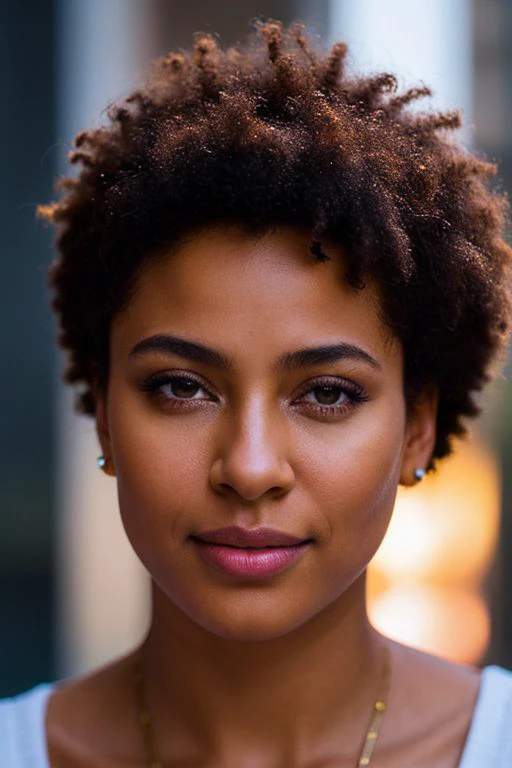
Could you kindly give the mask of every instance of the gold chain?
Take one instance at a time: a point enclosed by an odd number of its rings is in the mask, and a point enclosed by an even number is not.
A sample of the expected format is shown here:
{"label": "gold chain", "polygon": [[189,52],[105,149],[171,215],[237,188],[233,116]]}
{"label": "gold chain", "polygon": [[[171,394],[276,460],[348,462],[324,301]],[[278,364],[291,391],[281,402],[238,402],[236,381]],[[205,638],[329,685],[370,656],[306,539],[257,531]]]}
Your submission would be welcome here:
{"label": "gold chain", "polygon": [[383,660],[380,687],[378,697],[373,706],[371,719],[370,723],[356,767],[369,766],[375,749],[383,719],[386,711],[391,681],[391,664],[390,655],[388,647],[384,644],[383,649]]}
{"label": "gold chain", "polygon": [[[367,768],[370,764],[377,742],[382,722],[386,711],[391,679],[391,667],[389,649],[385,645],[382,652],[384,656],[378,697],[373,706],[371,718],[360,755],[356,764],[356,768]],[[138,658],[134,679],[139,718],[147,759],[147,768],[164,768],[157,746],[150,712],[147,701],[141,662]]]}

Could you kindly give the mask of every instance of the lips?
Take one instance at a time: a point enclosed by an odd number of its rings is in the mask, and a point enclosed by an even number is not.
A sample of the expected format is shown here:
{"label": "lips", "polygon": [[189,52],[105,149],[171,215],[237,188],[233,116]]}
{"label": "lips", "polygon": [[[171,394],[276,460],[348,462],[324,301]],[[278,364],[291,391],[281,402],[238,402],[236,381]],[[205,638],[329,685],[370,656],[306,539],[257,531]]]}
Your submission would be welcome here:
{"label": "lips", "polygon": [[194,535],[193,538],[209,543],[241,548],[287,547],[305,543],[308,539],[293,536],[289,534],[273,529],[261,527],[252,529],[233,526],[226,528],[213,530]]}
{"label": "lips", "polygon": [[204,532],[191,537],[198,555],[204,563],[230,577],[235,577],[239,580],[256,580],[267,579],[285,571],[301,558],[311,544],[311,540],[293,536],[283,532],[267,528],[248,529],[237,527],[232,527]]}

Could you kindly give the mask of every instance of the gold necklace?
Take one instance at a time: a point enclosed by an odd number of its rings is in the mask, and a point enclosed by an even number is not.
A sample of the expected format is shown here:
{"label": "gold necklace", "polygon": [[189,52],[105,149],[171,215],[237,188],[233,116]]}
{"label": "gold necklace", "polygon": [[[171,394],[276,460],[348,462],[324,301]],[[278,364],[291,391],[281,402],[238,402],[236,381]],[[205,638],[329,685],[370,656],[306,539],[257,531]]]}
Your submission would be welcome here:
{"label": "gold necklace", "polygon": [[[377,742],[382,722],[386,711],[391,679],[391,667],[389,649],[384,645],[383,650],[383,663],[378,698],[373,704],[370,722],[358,760],[355,768],[367,768],[370,764]],[[146,697],[145,684],[141,661],[140,657],[136,664],[134,679],[138,713],[147,761],[147,768],[164,768],[157,745],[150,712]]]}

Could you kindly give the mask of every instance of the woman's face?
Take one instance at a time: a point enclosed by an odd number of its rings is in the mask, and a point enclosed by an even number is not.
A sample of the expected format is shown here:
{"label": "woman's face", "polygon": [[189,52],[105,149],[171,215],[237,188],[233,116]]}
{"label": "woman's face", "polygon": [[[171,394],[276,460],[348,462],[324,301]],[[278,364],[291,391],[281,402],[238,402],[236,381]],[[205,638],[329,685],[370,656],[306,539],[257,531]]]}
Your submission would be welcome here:
{"label": "woman's face", "polygon": [[131,302],[113,321],[110,346],[110,374],[107,397],[98,401],[97,423],[104,453],[112,459],[117,476],[121,516],[133,547],[164,594],[193,621],[223,637],[259,639],[281,636],[340,600],[359,578],[379,545],[390,519],[398,481],[411,483],[415,467],[427,464],[434,441],[435,402],[427,397],[405,418],[402,347],[380,320],[378,294],[370,284],[362,290],[353,289],[343,280],[342,253],[326,248],[332,259],[322,264],[311,259],[309,235],[285,228],[255,238],[235,229],[218,229],[194,237],[143,271]]}

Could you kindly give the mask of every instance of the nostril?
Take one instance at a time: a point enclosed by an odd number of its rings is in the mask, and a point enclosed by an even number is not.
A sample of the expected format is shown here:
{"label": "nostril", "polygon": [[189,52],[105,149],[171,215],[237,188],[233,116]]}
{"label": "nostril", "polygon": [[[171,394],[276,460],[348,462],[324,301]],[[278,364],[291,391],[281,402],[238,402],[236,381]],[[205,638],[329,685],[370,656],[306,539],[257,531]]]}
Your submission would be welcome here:
{"label": "nostril", "polygon": [[287,493],[295,485],[295,474],[289,463],[272,454],[249,453],[239,447],[231,445],[225,456],[218,457],[212,464],[209,478],[211,486],[217,494],[226,496],[231,494],[248,501],[254,501],[266,495],[278,497]]}

